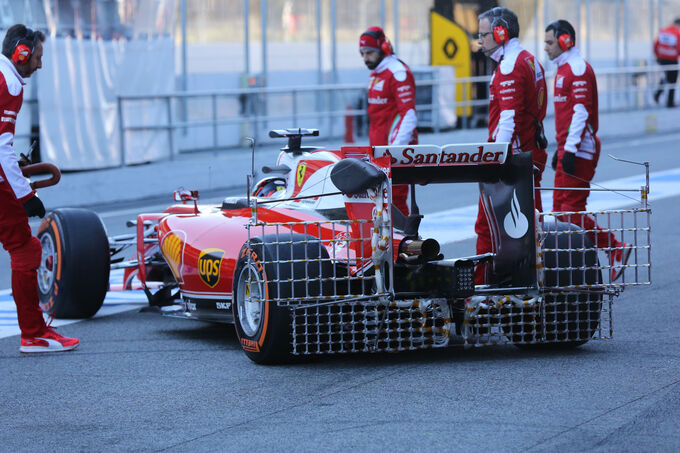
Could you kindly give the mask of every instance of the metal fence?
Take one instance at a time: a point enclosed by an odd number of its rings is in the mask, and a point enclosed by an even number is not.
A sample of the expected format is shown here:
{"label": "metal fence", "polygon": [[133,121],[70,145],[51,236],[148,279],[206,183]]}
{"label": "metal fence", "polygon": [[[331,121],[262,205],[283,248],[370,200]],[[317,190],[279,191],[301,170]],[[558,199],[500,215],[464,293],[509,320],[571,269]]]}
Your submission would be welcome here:
{"label": "metal fence", "polygon": [[[256,137],[259,143],[267,143],[266,134],[269,128],[307,126],[317,127],[323,131],[323,136],[330,139],[344,139],[346,122],[357,119],[365,125],[366,108],[358,108],[356,103],[365,95],[365,84],[334,84],[278,88],[255,88],[198,92],[178,92],[156,95],[118,96],[118,115],[121,140],[121,165],[126,165],[125,156],[126,141],[131,134],[149,132],[166,132],[169,145],[168,157],[172,159],[177,153],[214,149],[226,149],[240,146],[246,136]],[[628,111],[648,108],[654,105],[653,93],[658,87],[664,71],[674,67],[641,66],[597,70],[600,112]],[[455,79],[454,84],[462,84],[464,102],[440,101],[438,93],[442,80],[421,80],[416,82],[417,90],[430,89],[429,103],[418,103],[419,127],[427,127],[436,132],[440,131],[438,115],[442,107],[461,111],[468,114],[459,118],[458,127],[469,127],[473,119],[486,120],[489,75]],[[156,109],[160,103],[165,110],[164,120],[157,122],[150,121],[133,124],[126,123],[126,112],[137,111],[150,105]],[[554,74],[547,74],[548,88],[552,90]],[[548,115],[553,113],[552,96],[549,96]]]}

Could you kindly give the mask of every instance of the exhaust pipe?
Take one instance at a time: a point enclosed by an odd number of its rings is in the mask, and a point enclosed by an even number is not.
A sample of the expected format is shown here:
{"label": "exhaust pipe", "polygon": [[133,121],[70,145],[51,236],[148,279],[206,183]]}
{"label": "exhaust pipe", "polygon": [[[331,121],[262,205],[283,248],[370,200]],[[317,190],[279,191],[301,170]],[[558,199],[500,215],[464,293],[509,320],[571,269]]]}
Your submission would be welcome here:
{"label": "exhaust pipe", "polygon": [[413,263],[421,260],[424,261],[430,261],[439,259],[440,245],[436,239],[415,240],[406,238],[399,244],[399,257],[408,263]]}

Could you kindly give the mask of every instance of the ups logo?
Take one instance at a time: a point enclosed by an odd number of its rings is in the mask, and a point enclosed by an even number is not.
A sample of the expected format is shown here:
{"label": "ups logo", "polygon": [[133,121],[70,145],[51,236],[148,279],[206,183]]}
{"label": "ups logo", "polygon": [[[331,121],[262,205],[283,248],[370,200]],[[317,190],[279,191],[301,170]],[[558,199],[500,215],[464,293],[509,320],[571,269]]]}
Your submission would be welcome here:
{"label": "ups logo", "polygon": [[201,279],[205,284],[212,288],[213,288],[219,283],[220,275],[221,263],[225,253],[224,250],[214,248],[202,250],[199,256],[198,263],[198,272]]}

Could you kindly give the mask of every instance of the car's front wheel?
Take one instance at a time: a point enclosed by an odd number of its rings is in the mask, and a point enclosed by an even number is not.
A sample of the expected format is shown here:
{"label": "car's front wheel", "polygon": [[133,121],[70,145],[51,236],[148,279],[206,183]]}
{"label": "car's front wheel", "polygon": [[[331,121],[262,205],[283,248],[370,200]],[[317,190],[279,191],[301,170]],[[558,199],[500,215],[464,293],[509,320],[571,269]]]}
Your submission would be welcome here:
{"label": "car's front wheel", "polygon": [[40,305],[43,310],[57,318],[85,318],[93,316],[102,306],[109,284],[110,260],[109,244],[105,229],[97,214],[86,209],[64,208],[51,211],[41,223],[37,236],[41,243],[42,249],[41,263],[38,269],[38,282]]}

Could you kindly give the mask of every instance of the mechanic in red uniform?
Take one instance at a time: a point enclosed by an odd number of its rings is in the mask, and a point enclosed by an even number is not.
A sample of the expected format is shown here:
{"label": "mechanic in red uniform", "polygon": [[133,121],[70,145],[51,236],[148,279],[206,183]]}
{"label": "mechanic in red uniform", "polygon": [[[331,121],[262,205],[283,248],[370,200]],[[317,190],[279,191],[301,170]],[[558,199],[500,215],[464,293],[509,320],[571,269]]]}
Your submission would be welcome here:
{"label": "mechanic in red uniform", "polygon": [[[654,47],[654,52],[657,58],[658,63],[663,66],[672,65],[677,65],[680,54],[680,18],[676,18],[672,24],[660,30],[655,40]],[[669,87],[669,91],[667,103],[667,107],[675,107],[674,97],[675,93],[674,85],[677,81],[678,75],[678,69],[665,70],[665,76],[661,80],[659,89],[654,93],[654,100],[658,103],[666,83]]]}
{"label": "mechanic in red uniform", "polygon": [[[545,50],[552,62],[558,66],[555,77],[554,96],[557,151],[553,157],[552,166],[555,171],[554,188],[574,188],[589,189],[599,159],[601,143],[596,134],[598,129],[598,94],[596,78],[591,66],[581,55],[575,41],[575,30],[567,20],[557,20],[547,26],[545,32]],[[612,267],[611,281],[616,280],[621,274],[630,255],[631,250],[630,246],[617,240],[612,232],[603,232],[590,215],[565,215],[559,217],[564,221],[579,225],[593,232],[587,233],[597,248],[610,249],[609,254]],[[585,211],[589,190],[572,191],[566,190],[555,190],[553,196],[553,212],[571,211]]]}
{"label": "mechanic in red uniform", "polygon": [[[371,146],[398,145],[417,144],[417,119],[415,107],[415,80],[408,66],[394,55],[391,45],[380,27],[375,26],[367,29],[360,37],[360,53],[366,66],[371,70],[368,93],[369,142]],[[393,187],[393,203],[405,216],[410,212],[407,205],[408,185],[398,185]]]}
{"label": "mechanic in red uniform", "polygon": [[53,327],[46,325],[39,304],[37,274],[42,252],[40,241],[32,235],[28,220],[29,216],[45,217],[45,208],[26,178],[22,175],[13,146],[16,119],[23,102],[23,87],[26,79],[42,66],[44,33],[30,29],[20,24],[9,27],[4,39],[0,61],[0,241],[10,255],[12,275],[11,281],[13,297],[17,307],[17,314],[21,335],[20,351],[25,353],[63,351],[77,348],[79,339],[62,337]]}
{"label": "mechanic in red uniform", "polygon": [[[509,142],[513,153],[531,151],[534,165],[534,187],[539,188],[547,157],[545,149],[547,145],[543,132],[542,123],[546,113],[547,103],[547,92],[543,68],[535,57],[520,46],[519,39],[519,23],[515,13],[504,7],[496,7],[479,15],[479,27],[478,42],[481,51],[488,57],[498,63],[490,81],[488,135],[488,142]],[[475,227],[477,238],[476,249],[478,254],[490,252],[495,249],[481,197]],[[481,265],[476,268],[475,279],[476,284],[483,284],[485,280],[485,266]],[[542,212],[540,191],[535,190],[535,208]]]}

